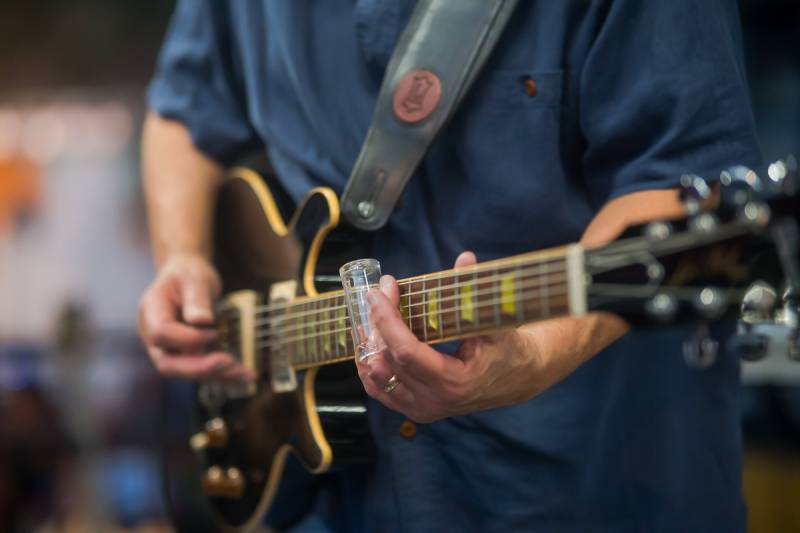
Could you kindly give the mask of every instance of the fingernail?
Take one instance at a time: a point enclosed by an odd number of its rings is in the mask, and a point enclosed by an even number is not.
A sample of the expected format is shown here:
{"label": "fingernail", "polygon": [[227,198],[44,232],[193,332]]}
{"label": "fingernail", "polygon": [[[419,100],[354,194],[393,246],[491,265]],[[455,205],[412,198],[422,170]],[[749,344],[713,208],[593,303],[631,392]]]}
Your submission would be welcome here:
{"label": "fingernail", "polygon": [[371,307],[372,307],[376,306],[379,301],[380,297],[379,296],[379,291],[376,289],[370,289],[367,294],[367,300]]}
{"label": "fingernail", "polygon": [[391,276],[385,275],[381,277],[379,282],[381,290],[386,293],[392,289],[392,285],[393,279]]}

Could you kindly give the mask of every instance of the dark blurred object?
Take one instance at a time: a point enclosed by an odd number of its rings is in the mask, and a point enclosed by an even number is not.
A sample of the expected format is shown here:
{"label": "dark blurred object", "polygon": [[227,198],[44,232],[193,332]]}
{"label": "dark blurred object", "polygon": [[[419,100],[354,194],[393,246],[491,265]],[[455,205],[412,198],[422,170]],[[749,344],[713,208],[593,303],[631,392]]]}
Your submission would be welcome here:
{"label": "dark blurred object", "polygon": [[153,68],[153,61],[173,7],[174,1],[145,0],[5,0],[0,5],[0,77],[3,81],[3,91],[39,87],[115,85],[130,84],[143,85]]}
{"label": "dark blurred object", "polygon": [[800,150],[800,58],[797,31],[800,26],[800,3],[796,0],[739,0],[743,20],[748,76],[751,87],[759,139],[768,160],[779,158],[789,153],[797,154]]}
{"label": "dark blurred object", "polygon": [[47,521],[58,523],[63,518],[58,491],[60,478],[65,475],[66,462],[73,454],[74,448],[61,425],[60,415],[42,390],[38,377],[37,365],[41,360],[42,354],[35,349],[24,345],[7,345],[0,348],[0,370],[3,378],[0,384],[0,532],[30,531]]}

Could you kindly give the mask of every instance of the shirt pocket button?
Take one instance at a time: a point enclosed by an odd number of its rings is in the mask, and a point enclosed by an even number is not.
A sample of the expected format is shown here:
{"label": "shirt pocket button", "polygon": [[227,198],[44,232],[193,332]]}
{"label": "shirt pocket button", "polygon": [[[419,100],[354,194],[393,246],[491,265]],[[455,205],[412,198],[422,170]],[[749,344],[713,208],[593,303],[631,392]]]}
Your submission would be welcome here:
{"label": "shirt pocket button", "polygon": [[400,424],[399,428],[399,432],[402,437],[409,440],[414,438],[417,432],[417,428],[415,424],[410,420],[405,420]]}

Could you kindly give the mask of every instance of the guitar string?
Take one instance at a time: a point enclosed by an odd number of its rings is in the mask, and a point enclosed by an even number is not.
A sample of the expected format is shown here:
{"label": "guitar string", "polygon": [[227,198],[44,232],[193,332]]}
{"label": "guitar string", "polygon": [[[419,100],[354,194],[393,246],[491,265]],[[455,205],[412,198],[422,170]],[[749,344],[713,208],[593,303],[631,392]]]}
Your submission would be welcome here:
{"label": "guitar string", "polygon": [[[282,339],[281,341],[257,342],[253,345],[257,349],[268,349],[272,350],[284,348],[288,348],[298,340],[304,339],[309,352],[302,356],[301,359],[311,361],[323,361],[339,355],[338,348],[344,346],[339,342],[335,342],[330,345],[336,347],[336,349],[318,351],[320,344],[324,344],[324,338],[328,335],[312,335],[307,337],[299,337],[291,339]],[[481,330],[477,329],[461,335],[461,337],[479,335]],[[346,342],[346,349],[354,348],[351,337],[348,335]],[[513,323],[504,324],[493,324],[485,329],[493,329],[498,326],[505,326],[512,327]],[[351,329],[348,327],[334,331],[337,333],[343,331],[347,333]],[[299,354],[293,353],[292,357],[298,357]],[[427,340],[416,336],[423,341]],[[567,306],[563,307],[566,311]],[[434,338],[430,340],[438,340]]]}
{"label": "guitar string", "polygon": [[[255,338],[256,341],[262,341],[266,339],[271,339],[271,342],[261,343],[255,343],[258,348],[270,347],[271,348],[287,345],[299,340],[308,340],[331,336],[344,331],[349,331],[352,327],[346,326],[347,327],[333,329],[327,332],[321,332],[317,331],[310,335],[298,335],[291,337],[276,337],[269,335],[262,335]],[[474,306],[476,308],[481,308],[492,307],[507,300],[501,298]],[[550,294],[556,296],[567,295],[566,286],[564,291],[556,291]],[[408,317],[412,319],[427,316],[424,313]],[[528,293],[523,293],[523,298],[536,293],[535,290]],[[453,307],[446,310],[448,312],[457,309],[457,307]],[[537,306],[536,309],[540,309],[544,306]],[[493,326],[498,324],[487,324]]]}
{"label": "guitar string", "polygon": [[[461,267],[459,269],[435,274],[430,274],[423,277],[427,281],[433,281],[450,276],[469,275],[485,273],[491,273],[499,269],[515,268],[530,261],[530,258],[522,258],[498,267],[492,267],[482,263],[473,266]],[[292,301],[278,303],[269,303],[255,306],[256,314],[267,313],[276,309],[284,309],[292,306]],[[531,264],[526,268],[530,270],[537,269],[546,264],[558,262],[564,264],[564,269],[566,266],[566,255],[552,258]],[[398,286],[404,286],[422,282],[423,278],[413,279],[398,280]],[[343,291],[339,290],[326,296],[317,297],[318,300],[324,300],[337,298],[343,296]]]}
{"label": "guitar string", "polygon": [[[260,323],[256,322],[255,327],[256,332],[268,334],[272,331],[271,327],[280,324],[279,329],[283,332],[289,332],[338,322],[346,318],[346,316],[341,316],[299,323],[288,323],[292,319],[269,321]],[[522,283],[515,287],[515,292],[531,288],[539,288],[547,286],[555,287],[566,284],[566,276],[559,276],[558,279],[548,280],[540,284],[541,279],[532,278],[526,278],[534,283]],[[498,291],[496,287],[472,292],[472,296],[477,297],[496,294]],[[412,308],[429,306],[429,302],[418,302],[400,306],[399,310],[408,309],[410,314]],[[437,299],[438,303],[448,303],[455,300],[461,300],[463,296],[458,294]],[[459,308],[461,306],[455,306],[451,308],[438,310],[436,312],[448,312]],[[317,310],[317,316],[329,314],[331,310]],[[501,302],[507,302],[509,298],[501,297]],[[404,319],[425,315],[412,315]]]}
{"label": "guitar string", "polygon": [[[314,305],[314,308],[299,312],[282,314],[269,317],[256,319],[255,324],[256,327],[275,322],[283,322],[311,315],[318,315],[346,308],[346,305],[338,305],[321,308],[318,304],[298,303],[297,308],[308,305]],[[413,294],[430,294],[435,291],[440,291],[454,290],[458,287],[473,285],[479,285],[483,283],[494,283],[497,279],[480,282],[460,282],[449,285],[443,285],[441,289],[435,288],[425,291],[419,291]],[[559,281],[565,276],[561,276],[567,271],[562,270],[550,273],[537,275],[523,275],[516,279],[515,282],[541,278],[551,278],[555,281]],[[483,290],[473,291],[474,295],[484,294],[488,292],[496,292],[497,288],[493,287]],[[418,305],[424,305],[424,301],[423,302],[411,303],[407,306],[400,306],[403,308]],[[400,294],[401,299],[410,298],[410,294]],[[445,297],[443,300],[449,299],[451,297]],[[460,298],[462,295],[454,296]],[[233,318],[232,322],[238,320]],[[335,321],[335,318],[330,321]]]}
{"label": "guitar string", "polygon": [[[322,351],[318,353],[317,349],[320,343],[319,341],[325,337],[343,332],[348,332],[352,329],[350,327],[334,329],[328,334],[317,334],[304,337],[298,337],[288,338],[267,342],[257,342],[253,345],[258,349],[268,348],[272,350],[279,348],[286,347],[300,340],[308,341],[313,340],[313,345],[310,350],[316,353],[305,356],[312,358],[323,359],[337,353]],[[348,335],[346,342],[348,349],[353,343]],[[479,330],[468,332],[469,335],[478,334]],[[497,326],[501,326],[504,324],[492,324],[489,329]],[[331,343],[338,347],[343,345],[339,342]]]}
{"label": "guitar string", "polygon": [[[281,314],[269,317],[257,318],[256,325],[266,324],[275,321],[283,321],[328,311],[332,311],[345,308],[345,305],[326,306],[323,310],[319,305],[327,300],[344,297],[341,292],[335,296],[315,298],[311,301],[299,302],[293,304],[289,303],[283,308],[299,308],[307,306],[317,306],[307,310]],[[443,285],[439,288],[433,288],[422,291],[415,291],[400,294],[401,298],[407,298],[420,294],[429,294],[434,291],[454,290],[464,286],[472,286],[495,282],[504,278],[508,273],[500,274],[474,280],[459,281],[451,284]],[[515,281],[538,278],[554,277],[566,272],[565,268],[544,272],[539,268],[515,271]],[[232,317],[229,322],[235,323],[239,317]],[[254,313],[256,317],[265,313]]]}

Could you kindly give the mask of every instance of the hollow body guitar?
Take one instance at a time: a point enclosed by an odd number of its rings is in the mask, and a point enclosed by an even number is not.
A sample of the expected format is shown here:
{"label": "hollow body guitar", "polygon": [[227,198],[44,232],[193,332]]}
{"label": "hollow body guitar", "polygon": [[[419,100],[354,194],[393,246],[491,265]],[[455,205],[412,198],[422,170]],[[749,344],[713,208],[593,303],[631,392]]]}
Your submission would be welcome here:
{"label": "hollow body guitar", "polygon": [[[346,262],[368,256],[368,235],[341,228],[337,195],[324,187],[312,190],[290,218],[291,203],[282,191],[250,169],[233,169],[219,194],[215,227],[215,263],[222,277],[225,294],[216,311],[221,346],[259,374],[255,384],[206,383],[198,385],[196,407],[199,424],[190,444],[201,461],[200,484],[222,531],[247,531],[258,525],[269,510],[280,484],[288,455],[293,452],[307,469],[318,474],[335,464],[370,461],[372,444],[366,421],[367,402],[352,360],[354,351],[337,268]],[[613,244],[591,250],[572,245],[487,262],[456,271],[448,270],[399,281],[401,313],[412,333],[430,344],[486,333],[537,320],[595,309],[614,311],[635,323],[712,320],[731,315],[737,310],[746,286],[755,279],[755,261],[774,248],[767,237],[774,214],[787,213],[793,221],[800,210],[795,196],[780,195],[770,202],[757,200],[748,193],[700,224],[698,217],[634,228]]]}

